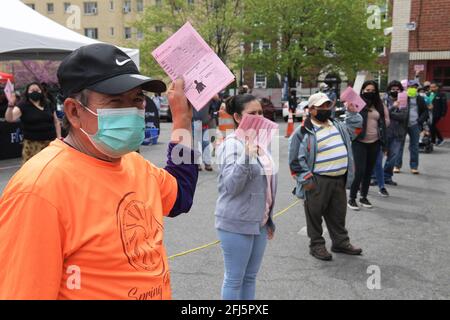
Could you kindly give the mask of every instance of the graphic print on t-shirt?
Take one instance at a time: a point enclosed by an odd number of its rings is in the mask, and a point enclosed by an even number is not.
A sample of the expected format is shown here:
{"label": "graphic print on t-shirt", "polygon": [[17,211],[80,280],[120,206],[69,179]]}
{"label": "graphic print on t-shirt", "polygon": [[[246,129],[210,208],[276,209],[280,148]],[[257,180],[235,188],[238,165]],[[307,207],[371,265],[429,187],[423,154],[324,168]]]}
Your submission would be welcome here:
{"label": "graphic print on t-shirt", "polygon": [[130,264],[137,270],[150,272],[155,276],[160,276],[167,270],[161,252],[160,248],[163,244],[163,227],[161,223],[157,221],[149,208],[141,201],[134,199],[135,192],[130,192],[125,195],[119,203],[117,210],[117,219],[124,252],[127,257]]}

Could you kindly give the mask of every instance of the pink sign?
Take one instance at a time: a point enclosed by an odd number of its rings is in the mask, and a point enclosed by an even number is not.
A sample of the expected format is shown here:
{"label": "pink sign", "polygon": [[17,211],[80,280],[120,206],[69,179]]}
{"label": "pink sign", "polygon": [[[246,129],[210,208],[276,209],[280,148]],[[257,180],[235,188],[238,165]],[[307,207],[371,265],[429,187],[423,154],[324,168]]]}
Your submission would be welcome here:
{"label": "pink sign", "polygon": [[349,86],[340,96],[341,101],[342,101],[353,104],[357,107],[357,111],[359,112],[366,106],[366,102],[354,91],[352,87]]}
{"label": "pink sign", "polygon": [[425,70],[425,65],[421,64],[422,65],[414,65],[415,72],[421,72]]}
{"label": "pink sign", "polygon": [[401,92],[397,94],[399,95],[398,96],[397,100],[399,103],[399,108],[405,108],[407,107],[407,103],[408,99],[407,94],[406,92]]}
{"label": "pink sign", "polygon": [[261,116],[245,114],[242,119],[236,131],[236,135],[239,139],[243,140],[247,139],[253,143],[266,149],[269,144],[270,144],[278,129],[278,125],[275,123]]}
{"label": "pink sign", "polygon": [[4,89],[5,94],[8,101],[8,102],[12,102],[12,97],[14,93],[14,87],[10,80],[8,78],[6,85]]}
{"label": "pink sign", "polygon": [[234,76],[231,72],[215,53],[201,37],[188,21],[187,23],[161,45],[151,53],[152,55],[172,80],[182,76],[185,82],[185,92],[186,96],[194,107],[198,110],[202,109],[216,94],[225,88],[235,80]]}

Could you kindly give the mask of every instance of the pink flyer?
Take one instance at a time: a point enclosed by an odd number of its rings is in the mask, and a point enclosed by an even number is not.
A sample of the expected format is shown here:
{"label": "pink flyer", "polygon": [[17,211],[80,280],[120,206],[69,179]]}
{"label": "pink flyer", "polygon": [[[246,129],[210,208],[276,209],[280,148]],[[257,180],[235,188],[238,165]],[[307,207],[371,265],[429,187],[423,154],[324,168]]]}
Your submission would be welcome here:
{"label": "pink flyer", "polygon": [[202,109],[214,96],[235,80],[234,76],[231,72],[215,53],[201,37],[188,21],[187,23],[156,49],[151,54],[172,80],[182,76],[185,82],[185,93],[188,99],[194,107],[198,110]]}
{"label": "pink flyer", "polygon": [[11,83],[9,79],[8,78],[7,83],[4,89],[5,94],[8,101],[11,102],[13,93],[14,93],[14,87],[12,83]]}
{"label": "pink flyer", "polygon": [[352,104],[356,106],[359,112],[365,107],[366,103],[354,90],[352,87],[347,87],[347,88],[340,96],[341,101],[347,102]]}
{"label": "pink flyer", "polygon": [[400,92],[397,99],[399,103],[399,108],[406,108],[407,106],[408,99],[407,94],[406,92]]}
{"label": "pink flyer", "polygon": [[261,116],[251,115],[246,114],[242,119],[236,131],[236,135],[239,139],[243,140],[247,139],[259,146],[266,148],[268,147],[278,130],[278,125],[275,123]]}

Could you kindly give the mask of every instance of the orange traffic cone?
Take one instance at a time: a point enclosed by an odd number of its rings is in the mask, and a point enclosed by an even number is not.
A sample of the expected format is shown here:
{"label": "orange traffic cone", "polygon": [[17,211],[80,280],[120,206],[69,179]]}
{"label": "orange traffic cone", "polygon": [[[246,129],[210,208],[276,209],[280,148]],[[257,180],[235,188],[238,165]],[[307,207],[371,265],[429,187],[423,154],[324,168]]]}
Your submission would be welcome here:
{"label": "orange traffic cone", "polygon": [[285,137],[288,138],[291,136],[294,130],[294,125],[293,116],[291,111],[289,111],[288,123],[286,131],[286,133]]}

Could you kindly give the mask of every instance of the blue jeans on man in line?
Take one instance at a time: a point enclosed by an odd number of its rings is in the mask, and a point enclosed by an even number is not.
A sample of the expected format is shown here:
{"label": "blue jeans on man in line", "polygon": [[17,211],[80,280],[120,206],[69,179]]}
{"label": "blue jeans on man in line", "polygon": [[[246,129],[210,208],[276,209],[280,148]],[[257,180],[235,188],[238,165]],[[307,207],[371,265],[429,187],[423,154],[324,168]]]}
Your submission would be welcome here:
{"label": "blue jeans on man in line", "polygon": [[248,235],[229,232],[219,229],[217,231],[223,253],[225,270],[224,275],[224,279],[222,287],[222,300],[254,300],[256,288],[256,277],[261,265],[268,238],[267,227],[262,227],[260,235]]}
{"label": "blue jeans on man in line", "polygon": [[[409,140],[410,162],[410,169],[418,169],[419,163],[419,145],[420,133],[420,129],[418,124],[408,127],[407,133],[409,136]],[[396,162],[396,167],[401,168],[402,164],[403,153],[405,144],[405,140],[403,140],[400,151],[399,155]]]}
{"label": "blue jeans on man in line", "polygon": [[388,153],[386,161],[384,167],[384,178],[385,182],[389,182],[392,181],[393,174],[393,170],[397,163],[399,157],[402,157],[403,153],[400,153],[404,139],[402,139],[394,137],[390,137],[389,139],[388,137]]}

